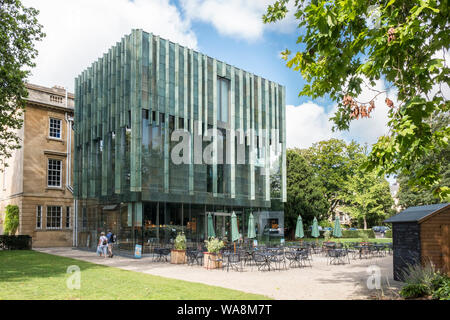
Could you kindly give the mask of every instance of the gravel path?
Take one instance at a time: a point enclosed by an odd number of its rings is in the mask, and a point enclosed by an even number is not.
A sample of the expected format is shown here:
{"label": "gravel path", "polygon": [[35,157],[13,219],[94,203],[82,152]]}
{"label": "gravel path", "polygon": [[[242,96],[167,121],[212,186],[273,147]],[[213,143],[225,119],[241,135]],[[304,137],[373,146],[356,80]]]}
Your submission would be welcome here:
{"label": "gravel path", "polygon": [[[302,300],[317,299],[322,300],[371,299],[382,294],[387,297],[393,297],[400,286],[399,282],[394,281],[392,277],[392,256],[359,260],[351,260],[351,264],[341,265],[327,265],[327,259],[319,255],[314,255],[311,267],[290,269],[279,271],[259,271],[255,268],[246,268],[244,272],[215,270],[207,270],[199,266],[175,265],[168,263],[154,262],[152,258],[146,257],[139,260],[125,257],[116,256],[112,259],[101,258],[91,252],[69,248],[46,248],[44,249],[34,249],[37,251],[81,260],[104,265],[165,277],[223,287],[251,293],[261,294],[275,299],[288,300]],[[380,270],[382,290],[368,290],[367,285],[367,280],[369,276],[368,267],[374,265],[378,266]]]}

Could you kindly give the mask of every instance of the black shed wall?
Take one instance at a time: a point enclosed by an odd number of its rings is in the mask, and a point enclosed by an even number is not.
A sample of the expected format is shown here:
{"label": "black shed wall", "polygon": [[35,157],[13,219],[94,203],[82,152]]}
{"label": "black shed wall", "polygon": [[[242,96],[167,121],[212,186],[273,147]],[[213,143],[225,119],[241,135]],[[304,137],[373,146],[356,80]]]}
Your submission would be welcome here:
{"label": "black shed wall", "polygon": [[393,231],[393,267],[394,279],[398,281],[402,281],[402,271],[406,269],[408,265],[420,264],[421,255],[420,232],[420,225],[416,222],[404,222],[400,223],[393,223],[392,227]]}

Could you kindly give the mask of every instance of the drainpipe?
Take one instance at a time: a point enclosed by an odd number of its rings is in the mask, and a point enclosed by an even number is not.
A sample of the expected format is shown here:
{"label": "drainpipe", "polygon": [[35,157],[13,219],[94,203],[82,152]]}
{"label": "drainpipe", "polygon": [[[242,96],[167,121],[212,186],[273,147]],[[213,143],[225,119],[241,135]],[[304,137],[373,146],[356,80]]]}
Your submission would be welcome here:
{"label": "drainpipe", "polygon": [[[73,123],[73,118],[68,116],[68,114],[66,111],[65,115],[65,119],[67,126],[67,144],[66,155],[67,153],[66,162],[66,187],[73,195],[73,189],[71,185],[71,132],[72,134],[71,125],[72,121]],[[67,110],[68,106],[68,92],[66,87],[65,94],[65,107]]]}
{"label": "drainpipe", "polygon": [[[66,187],[71,193],[73,196],[73,188],[71,185],[71,140],[72,128],[71,123],[73,122],[73,118],[69,116],[67,112],[65,112],[66,130],[66,142],[67,140],[66,147]],[[74,198],[73,213],[72,229],[73,235],[73,246],[77,246],[77,231],[78,217],[77,213],[78,209],[78,203]],[[68,108],[68,91],[66,86],[65,91],[65,105],[66,111]]]}
{"label": "drainpipe", "polygon": [[74,209],[73,224],[72,228],[73,232],[73,246],[76,247],[78,246],[78,206],[78,202],[75,198],[74,201]]}

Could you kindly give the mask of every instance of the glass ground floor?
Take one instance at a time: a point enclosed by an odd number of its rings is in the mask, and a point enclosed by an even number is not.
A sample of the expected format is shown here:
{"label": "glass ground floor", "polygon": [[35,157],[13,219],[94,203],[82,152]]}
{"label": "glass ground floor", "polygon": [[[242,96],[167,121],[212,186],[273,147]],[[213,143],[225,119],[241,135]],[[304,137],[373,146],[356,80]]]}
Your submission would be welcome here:
{"label": "glass ground floor", "polygon": [[183,232],[186,236],[188,244],[197,245],[203,243],[208,236],[208,225],[207,220],[209,213],[213,217],[214,231],[218,238],[228,241],[231,237],[231,214],[235,212],[238,224],[238,229],[242,237],[242,241],[248,241],[247,236],[249,216],[253,212],[257,237],[256,239],[261,242],[272,241],[280,241],[284,236],[284,211],[272,211],[265,208],[254,208],[177,203],[157,202],[139,202],[101,205],[84,202],[78,202],[77,208],[76,239],[77,246],[92,249],[96,248],[100,233],[111,231],[116,235],[117,241],[116,246],[122,250],[133,252],[136,243],[142,245],[144,249],[144,253],[150,250],[152,246],[157,246],[161,245],[170,246],[179,232]]}

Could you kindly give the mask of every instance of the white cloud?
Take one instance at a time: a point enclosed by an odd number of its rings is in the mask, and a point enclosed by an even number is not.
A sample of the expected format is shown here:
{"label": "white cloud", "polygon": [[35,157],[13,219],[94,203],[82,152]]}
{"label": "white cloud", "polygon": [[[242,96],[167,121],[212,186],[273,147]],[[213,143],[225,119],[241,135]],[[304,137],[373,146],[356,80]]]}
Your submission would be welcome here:
{"label": "white cloud", "polygon": [[36,46],[40,53],[36,61],[37,67],[32,70],[33,74],[28,81],[45,86],[61,85],[67,87],[73,92],[75,77],[100,57],[126,34],[130,34],[132,29],[142,29],[170,40],[195,49],[197,48],[197,38],[190,28],[189,22],[182,18],[178,8],[167,0],[136,0],[132,2],[128,0],[82,0],[72,1],[50,0],[23,0],[24,5],[34,7],[40,10],[39,21],[44,27],[44,31],[47,35],[45,39]]}
{"label": "white cloud", "polygon": [[[272,24],[263,24],[262,17],[266,11],[269,4],[273,4],[274,0],[181,0],[181,4],[188,19],[195,20],[212,24],[219,33],[228,36],[249,40],[255,40],[261,38],[265,30],[272,30],[280,32],[292,32],[296,25],[292,9],[290,10],[286,18],[279,22]],[[293,8],[291,3],[289,8]]]}
{"label": "white cloud", "polygon": [[[344,139],[348,142],[354,140],[361,144],[367,143],[370,145],[376,142],[379,137],[388,133],[388,129],[387,125],[389,108],[385,105],[386,94],[380,94],[375,100],[376,109],[372,112],[371,117],[352,121],[350,126],[349,131],[339,132],[332,132],[333,123],[329,120],[334,114],[336,110],[336,106],[329,108],[310,102],[297,106],[287,106],[286,114],[287,140],[287,147],[290,148],[296,147],[301,148],[308,148],[314,143],[332,138]],[[357,100],[361,102],[369,102],[377,93],[365,87]],[[385,88],[382,81],[377,81],[376,85],[373,89],[384,92]],[[396,103],[396,92],[388,92],[388,97]]]}
{"label": "white cloud", "polygon": [[297,106],[290,105],[286,107],[286,125],[287,147],[292,148],[296,147],[301,148],[308,148],[314,143],[324,140],[329,140],[333,135],[332,130],[332,125],[329,119],[331,113],[327,113],[324,107],[318,105],[310,102]]}

